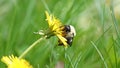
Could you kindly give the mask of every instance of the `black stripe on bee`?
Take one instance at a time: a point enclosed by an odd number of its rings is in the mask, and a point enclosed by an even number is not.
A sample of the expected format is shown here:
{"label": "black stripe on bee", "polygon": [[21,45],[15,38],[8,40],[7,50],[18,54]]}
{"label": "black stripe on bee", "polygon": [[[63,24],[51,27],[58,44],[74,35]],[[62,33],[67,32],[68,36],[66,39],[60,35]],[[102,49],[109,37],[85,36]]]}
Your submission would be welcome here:
{"label": "black stripe on bee", "polygon": [[[64,36],[63,37],[67,40],[67,44],[71,46],[72,44],[73,39],[76,34],[74,27],[70,25],[64,25],[64,30],[63,28],[64,33],[63,31],[64,35],[63,33]],[[58,41],[60,46],[64,44],[59,40],[60,41]]]}

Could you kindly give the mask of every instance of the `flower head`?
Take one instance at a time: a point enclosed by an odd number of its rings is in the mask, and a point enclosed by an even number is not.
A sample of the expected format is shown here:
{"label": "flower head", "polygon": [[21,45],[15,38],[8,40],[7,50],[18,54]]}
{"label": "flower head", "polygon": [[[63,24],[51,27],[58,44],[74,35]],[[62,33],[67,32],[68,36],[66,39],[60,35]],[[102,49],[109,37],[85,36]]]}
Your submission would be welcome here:
{"label": "flower head", "polygon": [[19,59],[19,58],[12,55],[13,56],[6,57],[8,56],[3,56],[1,60],[3,62],[9,67],[7,68],[33,68],[27,61],[23,59]]}
{"label": "flower head", "polygon": [[48,31],[46,35],[49,37],[51,36],[55,36],[54,35],[58,37],[61,42],[62,42],[65,47],[67,47],[68,43],[67,45],[67,41],[65,37],[64,39],[65,34],[64,31],[65,33],[64,29],[64,25],[62,25],[62,23],[52,15],[49,15],[47,11],[45,12],[46,14],[46,19],[48,23],[49,27],[49,33]]}

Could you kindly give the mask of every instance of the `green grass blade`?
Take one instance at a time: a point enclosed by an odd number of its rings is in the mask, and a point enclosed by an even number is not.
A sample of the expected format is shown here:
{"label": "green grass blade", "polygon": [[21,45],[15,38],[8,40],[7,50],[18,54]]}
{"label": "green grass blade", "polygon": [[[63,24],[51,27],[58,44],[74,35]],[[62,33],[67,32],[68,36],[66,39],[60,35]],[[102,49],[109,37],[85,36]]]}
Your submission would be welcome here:
{"label": "green grass blade", "polygon": [[71,67],[74,68],[75,68],[72,62],[72,59],[71,58],[68,54],[66,55],[67,57]]}
{"label": "green grass blade", "polygon": [[120,40],[120,35],[119,37],[120,34],[118,28],[118,23],[115,17],[114,13],[113,4],[113,0],[111,0],[110,8],[112,20],[113,20],[113,24],[114,24],[117,35]]}
{"label": "green grass blade", "polygon": [[82,57],[81,55],[81,51],[78,55],[78,56],[75,61],[74,68],[79,68],[77,67]]}
{"label": "green grass blade", "polygon": [[102,54],[95,44],[95,43],[91,41],[91,43],[94,47],[98,53],[102,61],[104,62],[105,68],[108,68],[107,63],[106,63]]}
{"label": "green grass blade", "polygon": [[114,52],[115,60],[115,64],[116,68],[118,68],[117,65],[117,60],[116,49],[115,45],[115,41],[112,37],[113,42],[114,40],[113,45]]}

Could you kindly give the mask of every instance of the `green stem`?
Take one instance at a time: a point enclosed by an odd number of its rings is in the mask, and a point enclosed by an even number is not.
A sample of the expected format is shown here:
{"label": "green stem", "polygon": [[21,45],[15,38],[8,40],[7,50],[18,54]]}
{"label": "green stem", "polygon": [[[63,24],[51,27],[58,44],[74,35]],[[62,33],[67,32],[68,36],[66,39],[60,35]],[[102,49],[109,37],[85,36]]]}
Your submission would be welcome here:
{"label": "green stem", "polygon": [[40,38],[39,39],[29,46],[19,57],[19,59],[23,58],[30,50],[42,40],[46,38],[46,36]]}
{"label": "green stem", "polygon": [[66,48],[64,48],[64,53],[65,61],[64,65],[65,63],[64,67],[66,68],[67,66],[67,59]]}

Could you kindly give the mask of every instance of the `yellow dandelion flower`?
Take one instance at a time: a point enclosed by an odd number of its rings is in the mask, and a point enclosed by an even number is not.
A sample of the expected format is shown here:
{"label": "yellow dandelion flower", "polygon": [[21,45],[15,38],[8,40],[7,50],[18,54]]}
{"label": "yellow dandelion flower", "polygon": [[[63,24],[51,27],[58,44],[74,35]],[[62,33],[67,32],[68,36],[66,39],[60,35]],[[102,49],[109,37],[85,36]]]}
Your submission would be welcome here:
{"label": "yellow dandelion flower", "polygon": [[45,13],[46,13],[46,19],[48,23],[50,31],[47,35],[49,35],[51,32],[52,34],[51,35],[56,35],[63,44],[64,44],[65,48],[67,48],[67,44],[68,46],[66,38],[64,38],[64,33],[65,35],[64,31],[65,33],[64,28],[64,27],[60,21],[53,16],[48,14],[47,10]]}
{"label": "yellow dandelion flower", "polygon": [[23,59],[19,59],[19,58],[12,55],[12,56],[7,57],[9,56],[3,56],[1,60],[3,62],[9,67],[7,68],[33,68],[27,61]]}

